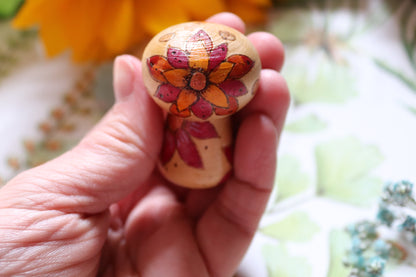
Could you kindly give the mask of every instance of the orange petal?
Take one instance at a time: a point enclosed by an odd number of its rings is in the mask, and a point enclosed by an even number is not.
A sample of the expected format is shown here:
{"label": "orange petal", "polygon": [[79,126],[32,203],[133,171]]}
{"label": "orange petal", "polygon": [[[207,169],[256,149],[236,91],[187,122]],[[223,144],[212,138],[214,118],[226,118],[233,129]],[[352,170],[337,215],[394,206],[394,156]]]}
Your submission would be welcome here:
{"label": "orange petal", "polygon": [[13,21],[13,27],[18,28],[26,28],[31,26],[37,23],[39,23],[40,19],[44,16],[45,12],[50,6],[55,4],[60,1],[52,1],[53,3],[48,3],[51,1],[45,0],[27,0],[19,11],[17,15]]}
{"label": "orange petal", "polygon": [[176,1],[166,0],[153,0],[151,1],[137,1],[137,18],[139,21],[141,26],[143,26],[143,31],[150,33],[152,35],[156,34],[169,26],[183,22],[191,20],[189,16],[180,4],[179,6]]}
{"label": "orange petal", "polygon": [[45,14],[41,21],[41,27],[39,31],[40,36],[42,39],[48,56],[54,56],[69,48],[69,44],[66,36],[63,31],[62,17],[60,13],[56,12],[56,10],[59,10],[65,7],[66,4],[65,1],[56,1],[52,11],[52,7],[45,8]]}
{"label": "orange petal", "polygon": [[[103,53],[101,49],[103,47],[101,41],[98,41],[98,34],[97,30],[100,30],[103,18],[102,16],[108,2],[107,1],[97,0],[81,1],[83,0],[69,1],[65,0],[67,4],[60,11],[61,21],[63,25],[63,31],[73,52],[73,58],[79,60],[86,59],[95,54],[91,51],[97,51]],[[93,47],[96,49],[91,49]]]}
{"label": "orange petal", "polygon": [[188,62],[190,67],[196,69],[201,69],[205,71],[208,69],[209,61],[209,54],[205,48],[204,46],[204,42],[202,41],[198,41],[194,42],[188,42],[187,47],[187,49],[191,49],[188,58]]}
{"label": "orange petal", "polygon": [[222,83],[227,77],[229,73],[232,69],[234,65],[234,63],[228,62],[223,62],[211,72],[209,76],[209,80],[214,83],[217,84]]}
{"label": "orange petal", "polygon": [[201,95],[205,100],[218,107],[221,107],[226,108],[229,106],[228,99],[225,93],[215,85],[210,85]]}
{"label": "orange petal", "polygon": [[172,69],[174,70],[165,71],[163,74],[163,75],[169,83],[176,87],[181,88],[185,87],[187,85],[187,81],[186,78],[189,74],[189,71],[186,69]]}
{"label": "orange petal", "polygon": [[178,0],[175,2],[180,2],[185,10],[191,14],[193,19],[200,20],[204,20],[209,17],[215,14],[226,10],[225,6],[224,1],[220,0],[200,0],[196,1],[182,0]]}
{"label": "orange petal", "polygon": [[100,28],[101,31],[99,35],[110,52],[116,54],[125,51],[130,47],[133,40],[132,36],[134,28],[135,15],[134,6],[134,0],[120,0],[118,1],[112,1],[110,5],[105,5],[107,9],[104,9],[102,18],[104,19]]}
{"label": "orange petal", "polygon": [[188,109],[182,110],[184,111],[179,111],[177,106],[176,104],[172,104],[170,107],[169,112],[179,117],[181,117],[183,118],[191,116],[191,111]]}
{"label": "orange petal", "polygon": [[177,101],[177,107],[179,112],[180,112],[189,108],[198,98],[193,90],[191,90],[183,89],[179,94]]}

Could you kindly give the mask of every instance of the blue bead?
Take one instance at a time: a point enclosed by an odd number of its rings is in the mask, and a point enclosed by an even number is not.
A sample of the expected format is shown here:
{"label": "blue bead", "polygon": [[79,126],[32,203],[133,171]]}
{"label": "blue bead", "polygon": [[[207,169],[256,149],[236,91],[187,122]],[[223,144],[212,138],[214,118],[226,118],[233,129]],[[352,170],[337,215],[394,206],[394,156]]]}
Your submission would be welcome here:
{"label": "blue bead", "polygon": [[378,256],[374,256],[376,257],[371,257],[367,262],[366,268],[366,272],[370,274],[377,274],[374,276],[381,276],[384,270],[386,262],[386,260]]}
{"label": "blue bead", "polygon": [[354,236],[351,241],[351,251],[356,254],[360,254],[364,251],[365,247],[365,245],[361,239],[359,237],[355,236]]}
{"label": "blue bead", "polygon": [[372,246],[373,246],[375,253],[379,256],[384,259],[388,259],[391,249],[391,244],[390,244],[385,241],[381,239],[376,239],[378,240],[375,240]]}
{"label": "blue bead", "polygon": [[378,221],[380,221],[380,223],[386,225],[390,227],[395,219],[395,215],[394,214],[385,204],[381,203],[378,210],[377,217]]}
{"label": "blue bead", "polygon": [[389,183],[385,186],[384,191],[384,199],[385,201],[393,203],[397,205],[404,206],[411,199],[412,195],[413,185],[411,182],[405,181],[401,181],[399,182],[393,183]]}
{"label": "blue bead", "polygon": [[410,216],[407,216],[405,220],[399,227],[399,229],[403,231],[416,232],[416,219]]}

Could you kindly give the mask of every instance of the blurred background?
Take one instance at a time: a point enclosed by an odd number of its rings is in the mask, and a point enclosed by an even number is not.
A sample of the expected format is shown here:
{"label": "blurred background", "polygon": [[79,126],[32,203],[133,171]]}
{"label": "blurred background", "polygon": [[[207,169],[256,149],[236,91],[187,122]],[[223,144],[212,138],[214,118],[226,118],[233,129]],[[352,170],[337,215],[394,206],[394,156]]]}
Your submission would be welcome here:
{"label": "blurred background", "polygon": [[239,277],[343,277],[416,276],[416,217],[413,213],[414,203],[412,182],[416,180],[416,146],[416,0],[410,0],[175,0],[88,0],[0,0],[0,186],[21,171],[40,164],[71,148],[103,115],[113,103],[112,80],[112,63],[115,56],[125,53],[139,56],[146,42],[159,31],[173,24],[193,20],[202,20],[221,11],[234,12],[247,22],[249,31],[268,31],[281,38],[286,50],[286,60],[282,73],[289,85],[292,101],[279,149],[279,163],[274,192],[253,243],[239,270]]}

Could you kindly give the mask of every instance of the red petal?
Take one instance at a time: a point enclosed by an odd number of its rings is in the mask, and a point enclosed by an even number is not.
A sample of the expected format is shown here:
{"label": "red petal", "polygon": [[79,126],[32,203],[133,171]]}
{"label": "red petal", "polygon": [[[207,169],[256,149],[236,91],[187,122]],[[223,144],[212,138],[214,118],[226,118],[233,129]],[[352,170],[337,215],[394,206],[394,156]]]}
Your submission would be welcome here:
{"label": "red petal", "polygon": [[188,57],[186,53],[182,50],[177,48],[169,48],[167,54],[167,59],[170,64],[174,67],[180,69],[187,69],[188,67]]}
{"label": "red petal", "polygon": [[238,109],[238,103],[236,99],[236,98],[230,96],[228,99],[229,103],[229,107],[227,108],[225,108],[215,107],[215,114],[220,115],[229,115],[235,113]]}
{"label": "red petal", "polygon": [[176,101],[176,100],[181,89],[175,87],[170,84],[163,84],[159,86],[155,94],[155,96],[165,102],[170,103]]}
{"label": "red petal", "polygon": [[191,109],[192,111],[195,115],[197,117],[204,120],[210,117],[211,116],[213,111],[212,108],[211,104],[206,101],[201,97],[200,98],[197,102],[192,105]]}
{"label": "red petal", "polygon": [[185,120],[183,123],[183,129],[189,133],[192,136],[199,139],[204,139],[215,138],[219,137],[215,128],[209,121],[201,122],[191,121]]}
{"label": "red petal", "polygon": [[[195,42],[202,41],[204,45],[205,48],[208,52],[212,50],[213,46],[212,40],[211,39],[207,33],[203,30],[202,29],[188,39],[188,42]],[[187,49],[189,52],[192,48],[193,43],[187,43],[187,46],[191,49]]]}
{"label": "red petal", "polygon": [[233,55],[228,58],[227,61],[235,64],[232,70],[229,75],[228,79],[238,79],[242,77],[249,72],[254,65],[254,61],[252,60],[248,57],[244,55],[242,55],[236,54],[238,55]]}
{"label": "red petal", "polygon": [[160,159],[163,165],[164,165],[169,162],[172,158],[176,149],[176,142],[175,137],[170,131],[166,130],[165,129],[164,135],[164,139],[162,148],[160,156]]}
{"label": "red petal", "polygon": [[178,152],[183,161],[188,165],[192,167],[199,168],[203,168],[202,160],[201,159],[197,149],[194,142],[191,139],[188,133],[182,129],[180,129],[176,132],[176,136],[177,146]]}
{"label": "red petal", "polygon": [[244,95],[248,93],[248,91],[244,84],[239,80],[227,80],[220,84],[219,86],[224,92],[226,94],[229,96],[238,97]]}
{"label": "red petal", "polygon": [[147,59],[147,65],[149,69],[150,73],[154,79],[160,82],[166,82],[166,80],[164,76],[163,77],[163,72],[170,70],[174,69],[173,68],[169,63],[165,57],[161,56],[153,56]]}
{"label": "red petal", "polygon": [[211,70],[218,66],[219,64],[225,60],[228,50],[228,44],[226,43],[224,43],[219,45],[211,51],[208,70]]}

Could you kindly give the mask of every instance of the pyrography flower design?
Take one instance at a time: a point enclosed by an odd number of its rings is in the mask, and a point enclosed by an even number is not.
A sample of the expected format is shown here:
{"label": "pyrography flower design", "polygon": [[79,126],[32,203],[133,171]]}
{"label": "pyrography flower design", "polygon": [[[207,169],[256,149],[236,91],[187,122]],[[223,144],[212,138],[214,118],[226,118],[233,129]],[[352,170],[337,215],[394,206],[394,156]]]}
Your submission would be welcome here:
{"label": "pyrography flower design", "polygon": [[164,142],[161,153],[161,161],[163,165],[167,164],[172,158],[176,150],[177,150],[180,157],[187,165],[196,168],[203,168],[203,164],[195,144],[191,137],[199,139],[203,139],[218,138],[218,135],[213,125],[208,121],[202,122],[190,121],[174,116],[169,116],[168,121],[167,128],[164,133]]}
{"label": "pyrography flower design", "polygon": [[207,119],[214,113],[217,115],[225,115],[233,113],[238,109],[238,104],[237,97],[244,95],[249,91],[240,79],[250,71],[254,65],[254,61],[245,55],[235,54],[227,57],[228,49],[228,43],[223,43],[214,47],[213,43],[209,35],[205,31],[201,29],[187,39],[185,49],[169,47],[167,51],[167,56],[157,55],[151,57],[147,59],[147,63],[151,76],[157,81],[161,83],[158,87],[155,96],[165,102],[171,103],[170,112],[175,115],[182,117],[187,117],[191,116],[191,112],[197,117],[201,119]]}

